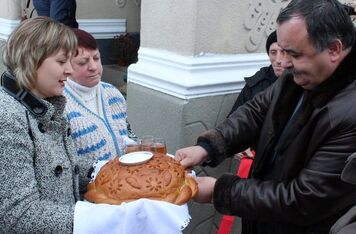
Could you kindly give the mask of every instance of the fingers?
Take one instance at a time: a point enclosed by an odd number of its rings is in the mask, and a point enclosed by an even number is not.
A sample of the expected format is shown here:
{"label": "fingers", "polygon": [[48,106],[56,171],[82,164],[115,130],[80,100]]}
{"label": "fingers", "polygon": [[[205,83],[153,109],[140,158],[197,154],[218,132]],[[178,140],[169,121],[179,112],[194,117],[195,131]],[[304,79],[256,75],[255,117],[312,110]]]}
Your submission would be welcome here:
{"label": "fingers", "polygon": [[207,151],[203,148],[200,146],[192,146],[190,147],[184,148],[176,151],[175,157],[174,158],[179,161],[184,168],[187,168],[199,165],[200,164],[204,161],[207,156]]}
{"label": "fingers", "polygon": [[176,160],[181,161],[185,158],[186,158],[189,153],[189,149],[187,148],[184,148],[177,150],[174,157]]}
{"label": "fingers", "polygon": [[188,169],[192,169],[194,165],[194,163],[193,163],[191,158],[185,158],[180,161],[180,162],[183,168]]}

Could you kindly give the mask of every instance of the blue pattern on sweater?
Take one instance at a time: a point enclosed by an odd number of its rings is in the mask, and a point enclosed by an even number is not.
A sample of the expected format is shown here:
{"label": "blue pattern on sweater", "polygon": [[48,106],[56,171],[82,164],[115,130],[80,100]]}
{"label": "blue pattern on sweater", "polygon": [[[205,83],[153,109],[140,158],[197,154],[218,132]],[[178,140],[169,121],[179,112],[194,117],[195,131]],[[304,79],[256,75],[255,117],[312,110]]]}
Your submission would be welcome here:
{"label": "blue pattern on sweater", "polygon": [[81,137],[85,135],[95,131],[98,128],[96,124],[95,126],[94,124],[90,126],[79,130],[80,131],[74,132],[72,134],[72,138],[75,139],[79,137]]}
{"label": "blue pattern on sweater", "polygon": [[127,136],[128,134],[128,133],[127,129],[123,129],[125,130],[119,130],[119,134],[122,136]]}
{"label": "blue pattern on sweater", "polygon": [[80,112],[73,111],[67,114],[67,118],[69,121],[75,118],[82,116]]}
{"label": "blue pattern on sweater", "polygon": [[102,139],[100,142],[94,145],[89,146],[84,148],[80,148],[77,152],[80,156],[81,155],[93,152],[103,147],[107,142],[105,139]]}
{"label": "blue pattern on sweater", "polygon": [[[128,135],[126,124],[126,120],[127,116],[126,111],[126,101],[119,91],[113,85],[102,82],[100,82],[100,94],[102,115],[95,113],[88,108],[76,94],[69,85],[65,87],[64,93],[68,100],[66,107],[67,113],[72,113],[67,116],[72,128],[72,137],[75,141],[77,149],[77,154],[80,156],[86,156],[100,160],[109,159],[114,156],[121,156],[125,145],[124,140]],[[119,113],[124,113],[117,115],[115,120],[112,116]],[[105,139],[105,144],[101,141]],[[109,103],[110,100],[111,106]]]}
{"label": "blue pattern on sweater", "polygon": [[118,114],[113,114],[112,117],[114,120],[121,119],[125,119],[126,117],[127,116],[123,113],[116,113]]}
{"label": "blue pattern on sweater", "polygon": [[109,160],[107,159],[111,158],[112,155],[111,152],[107,152],[109,153],[105,153],[104,155],[98,157],[98,160]]}
{"label": "blue pattern on sweater", "polygon": [[117,103],[124,103],[124,99],[119,97],[113,97],[109,99],[108,102],[108,103],[110,106]]}

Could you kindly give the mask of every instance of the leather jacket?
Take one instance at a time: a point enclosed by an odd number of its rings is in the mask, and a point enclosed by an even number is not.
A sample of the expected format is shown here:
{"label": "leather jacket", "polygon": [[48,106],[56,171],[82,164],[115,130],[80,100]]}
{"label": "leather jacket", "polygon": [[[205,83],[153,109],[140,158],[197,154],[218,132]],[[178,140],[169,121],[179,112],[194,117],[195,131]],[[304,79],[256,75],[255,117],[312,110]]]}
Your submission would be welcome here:
{"label": "leather jacket", "polygon": [[237,108],[253,98],[256,94],[264,90],[274,83],[277,79],[278,78],[275,74],[272,65],[271,65],[267,67],[262,67],[259,71],[254,74],[253,76],[244,78],[244,79],[246,83],[238,97],[235,102],[228,116],[230,116]]}
{"label": "leather jacket", "polygon": [[257,144],[256,155],[249,179],[242,179],[235,175],[226,174],[218,178],[214,189],[213,200],[215,208],[221,213],[238,216],[243,219],[242,233],[328,233],[331,226],[356,200],[356,186],[342,181],[340,177],[348,156],[356,151],[356,109],[354,105],[356,98],[356,54],[354,48],[339,66],[332,76],[309,93],[301,108],[301,112],[292,126],[282,135],[285,126],[303,92],[302,88],[296,85],[291,74],[287,74],[277,80],[274,85],[263,92],[256,95],[253,99],[242,106],[227,119],[214,129],[204,132],[198,139],[198,144],[205,148],[209,153],[210,165],[216,165],[229,155],[243,150],[251,145]]}

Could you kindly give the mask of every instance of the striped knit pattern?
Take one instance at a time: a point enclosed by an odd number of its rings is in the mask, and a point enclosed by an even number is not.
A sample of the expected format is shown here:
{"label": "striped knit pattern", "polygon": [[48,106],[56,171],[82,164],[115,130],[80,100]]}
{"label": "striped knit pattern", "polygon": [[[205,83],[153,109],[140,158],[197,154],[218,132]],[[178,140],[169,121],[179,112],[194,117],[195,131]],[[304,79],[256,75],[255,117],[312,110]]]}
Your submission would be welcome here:
{"label": "striped knit pattern", "polygon": [[99,116],[87,108],[70,87],[65,88],[64,94],[67,98],[66,112],[68,120],[70,124],[72,132],[72,137],[76,146],[78,157],[89,157],[100,160],[105,160],[117,156],[121,156],[124,149],[124,139],[128,137],[128,134],[126,120],[127,116],[126,111],[126,101],[120,92],[112,85],[104,82],[100,82],[100,92],[104,117]]}

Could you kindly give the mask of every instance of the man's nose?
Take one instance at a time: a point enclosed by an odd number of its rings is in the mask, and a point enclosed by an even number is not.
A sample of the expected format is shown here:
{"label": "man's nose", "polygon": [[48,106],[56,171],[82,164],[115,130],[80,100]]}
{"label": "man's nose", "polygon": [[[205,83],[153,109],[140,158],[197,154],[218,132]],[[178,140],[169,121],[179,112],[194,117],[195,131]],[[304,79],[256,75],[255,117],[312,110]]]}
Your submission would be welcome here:
{"label": "man's nose", "polygon": [[281,65],[283,58],[282,53],[278,52],[276,56],[275,61],[278,65]]}

